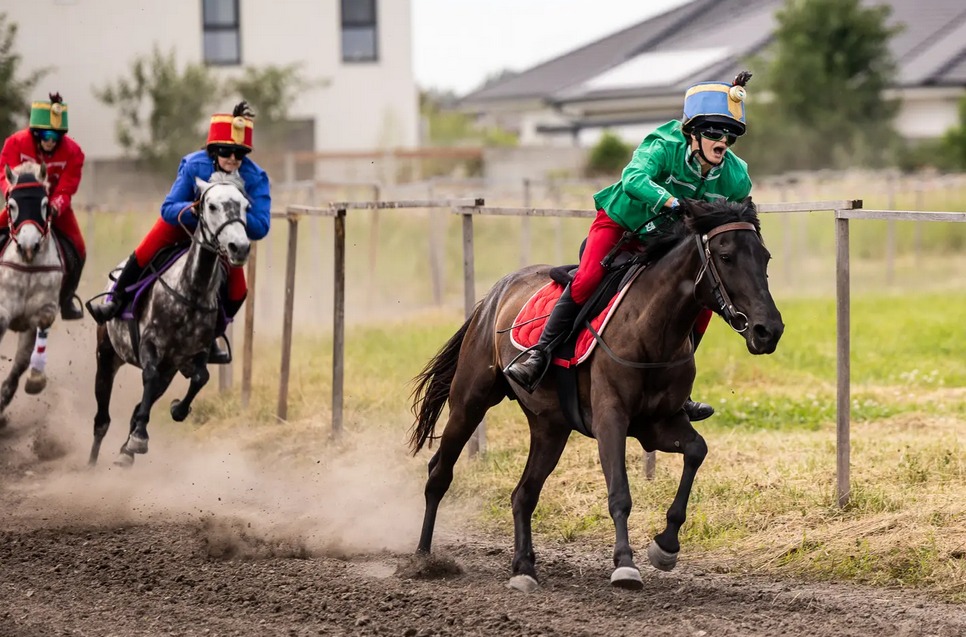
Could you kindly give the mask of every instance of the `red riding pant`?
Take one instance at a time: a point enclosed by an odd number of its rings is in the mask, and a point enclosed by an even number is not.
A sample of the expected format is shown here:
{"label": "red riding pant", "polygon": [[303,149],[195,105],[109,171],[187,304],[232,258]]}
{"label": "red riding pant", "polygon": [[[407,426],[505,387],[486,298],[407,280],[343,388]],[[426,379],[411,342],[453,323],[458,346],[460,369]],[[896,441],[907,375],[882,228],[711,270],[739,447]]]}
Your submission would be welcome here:
{"label": "red riding pant", "polygon": [[[599,210],[590,227],[586,243],[577,271],[571,284],[571,296],[576,303],[583,304],[589,299],[606,275],[606,271],[601,262],[620,240],[625,230],[606,214],[605,210]],[[695,323],[695,330],[700,334],[704,334],[714,313],[708,309],[702,309]],[[626,244],[621,251],[636,251],[641,247],[637,241],[631,241]]]}
{"label": "red riding pant", "polygon": [[[80,259],[83,260],[86,258],[86,246],[80,228],[71,206],[65,206],[64,209],[58,210],[57,214],[53,217],[51,225],[62,236],[72,244],[77,252]],[[9,228],[9,215],[5,206],[0,213],[0,228]]]}
{"label": "red riding pant", "polygon": [[[152,228],[136,248],[134,252],[139,267],[144,268],[163,247],[174,245],[187,239],[191,236],[184,228],[167,223],[164,219],[159,218]],[[228,300],[239,302],[243,301],[247,295],[247,284],[243,267],[229,267],[228,276]]]}

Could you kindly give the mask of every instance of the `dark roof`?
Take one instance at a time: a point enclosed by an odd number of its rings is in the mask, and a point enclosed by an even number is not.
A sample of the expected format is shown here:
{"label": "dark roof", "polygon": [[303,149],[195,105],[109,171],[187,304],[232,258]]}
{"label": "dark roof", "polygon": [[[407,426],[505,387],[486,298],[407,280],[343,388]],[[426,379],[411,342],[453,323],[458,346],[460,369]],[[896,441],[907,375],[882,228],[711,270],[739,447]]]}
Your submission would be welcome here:
{"label": "dark roof", "polygon": [[[760,50],[770,42],[775,24],[775,11],[782,6],[783,0],[695,0],[626,29],[465,96],[462,103],[471,106],[496,101],[541,100],[557,103],[618,97],[677,94],[688,85],[698,81],[729,79],[741,69],[744,58]],[[891,48],[898,66],[897,80],[900,86],[966,86],[966,3],[962,0],[867,0],[866,4],[888,4],[892,6],[892,22],[902,25],[902,30],[892,39]],[[695,42],[720,41],[722,34],[731,49],[702,68],[664,83],[648,82],[647,86],[602,90],[586,86],[587,82],[641,54],[693,50]]]}

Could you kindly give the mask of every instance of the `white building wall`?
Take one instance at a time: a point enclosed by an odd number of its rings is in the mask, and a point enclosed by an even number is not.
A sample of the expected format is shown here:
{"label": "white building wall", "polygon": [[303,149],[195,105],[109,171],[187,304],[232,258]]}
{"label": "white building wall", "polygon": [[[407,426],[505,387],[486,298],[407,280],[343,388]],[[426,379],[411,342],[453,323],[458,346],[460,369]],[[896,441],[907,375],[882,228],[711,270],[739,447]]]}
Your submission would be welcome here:
{"label": "white building wall", "polygon": [[940,137],[947,131],[958,124],[958,99],[961,95],[940,95],[931,97],[908,97],[902,101],[895,122],[897,131],[904,137],[910,139],[926,139]]}
{"label": "white building wall", "polygon": [[[342,63],[339,0],[240,0],[241,66],[300,63],[304,76],[323,85],[307,91],[291,110],[293,118],[315,118],[317,151],[357,150],[416,145],[418,141],[418,95],[412,65],[411,0],[378,0],[379,61],[371,63]],[[35,91],[35,99],[46,99],[47,92],[60,91],[70,108],[71,135],[79,141],[90,159],[111,159],[123,154],[114,138],[115,111],[96,100],[91,90],[128,75],[131,62],[137,55],[148,54],[156,43],[164,53],[174,48],[179,63],[202,62],[202,1],[196,0],[17,0],[3,3],[2,9],[19,28],[16,45],[27,71],[43,68],[52,69]],[[211,67],[224,76],[240,72],[240,67]]]}

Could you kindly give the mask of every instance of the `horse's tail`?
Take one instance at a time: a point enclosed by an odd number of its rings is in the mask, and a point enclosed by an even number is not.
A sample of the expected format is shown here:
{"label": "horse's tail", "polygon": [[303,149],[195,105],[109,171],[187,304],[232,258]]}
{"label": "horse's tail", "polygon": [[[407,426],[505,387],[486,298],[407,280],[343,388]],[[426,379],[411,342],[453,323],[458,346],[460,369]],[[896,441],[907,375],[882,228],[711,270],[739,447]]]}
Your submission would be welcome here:
{"label": "horse's tail", "polygon": [[461,347],[471,322],[475,316],[475,312],[427,364],[421,372],[413,380],[415,386],[411,396],[413,398],[412,411],[415,417],[411,432],[409,444],[414,455],[430,440],[435,439],[435,426],[449,397],[450,388],[456,373]]}

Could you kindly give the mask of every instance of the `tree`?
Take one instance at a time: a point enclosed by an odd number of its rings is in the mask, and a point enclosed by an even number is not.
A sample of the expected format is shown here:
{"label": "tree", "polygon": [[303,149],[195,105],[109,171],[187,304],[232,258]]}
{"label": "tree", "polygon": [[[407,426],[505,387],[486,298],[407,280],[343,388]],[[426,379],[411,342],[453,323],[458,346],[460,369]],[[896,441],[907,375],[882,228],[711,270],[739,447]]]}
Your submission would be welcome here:
{"label": "tree", "polygon": [[188,64],[180,71],[173,51],[164,55],[156,46],[150,55],[138,56],[131,64],[129,76],[120,78],[105,87],[93,89],[95,96],[104,103],[117,109],[119,115],[114,126],[117,142],[131,155],[156,171],[172,173],[183,155],[202,146],[206,135],[205,126],[214,105],[220,102],[224,95],[224,90],[208,68],[199,64]]}
{"label": "tree", "polygon": [[631,158],[635,148],[626,143],[613,133],[605,132],[591,151],[589,156],[586,170],[589,176],[607,176],[612,177],[620,174]]}
{"label": "tree", "polygon": [[756,93],[769,95],[771,100],[749,105],[749,133],[741,149],[753,168],[784,170],[830,168],[860,164],[879,165],[890,162],[899,139],[891,123],[898,105],[883,98],[883,91],[892,84],[897,69],[889,48],[890,40],[899,29],[886,24],[892,8],[887,5],[866,6],[859,0],[789,0],[777,13],[777,27],[772,45],[757,62],[764,65]]}
{"label": "tree", "polygon": [[966,170],[966,95],[960,100],[958,109],[959,115],[958,125],[950,129],[942,136],[940,148],[943,166],[941,167],[957,170]]}
{"label": "tree", "polygon": [[289,111],[291,106],[305,89],[326,85],[327,82],[310,82],[302,75],[300,64],[291,64],[283,66],[247,67],[240,76],[228,82],[228,90],[240,100],[244,99],[251,105],[257,117],[259,139],[267,141],[270,149],[274,147],[284,148],[290,133]]}
{"label": "tree", "polygon": [[5,139],[23,124],[30,110],[30,94],[42,78],[49,73],[49,69],[41,69],[22,77],[20,71],[22,60],[21,56],[15,52],[14,47],[18,28],[15,23],[9,22],[5,13],[0,13],[0,139]]}

